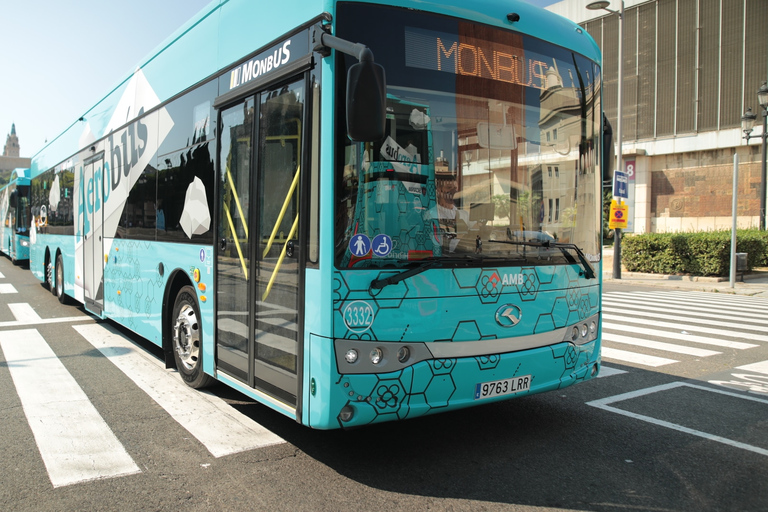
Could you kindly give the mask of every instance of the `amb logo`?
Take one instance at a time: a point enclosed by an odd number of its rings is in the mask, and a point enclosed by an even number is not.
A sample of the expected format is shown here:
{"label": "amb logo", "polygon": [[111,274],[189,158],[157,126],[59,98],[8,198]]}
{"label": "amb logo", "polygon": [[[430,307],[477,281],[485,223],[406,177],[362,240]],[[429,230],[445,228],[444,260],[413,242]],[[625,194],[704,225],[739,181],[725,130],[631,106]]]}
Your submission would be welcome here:
{"label": "amb logo", "polygon": [[525,279],[523,273],[501,273],[496,270],[484,270],[476,286],[476,290],[480,298],[482,303],[495,303],[501,294],[504,286],[522,285]]}

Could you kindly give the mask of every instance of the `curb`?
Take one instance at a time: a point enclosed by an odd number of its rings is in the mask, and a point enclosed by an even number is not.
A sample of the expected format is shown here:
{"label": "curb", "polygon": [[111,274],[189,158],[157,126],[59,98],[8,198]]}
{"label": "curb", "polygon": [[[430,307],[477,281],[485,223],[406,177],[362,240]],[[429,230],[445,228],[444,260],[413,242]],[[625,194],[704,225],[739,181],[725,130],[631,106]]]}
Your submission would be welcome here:
{"label": "curb", "polygon": [[[678,275],[658,274],[631,272],[622,271],[621,275],[623,279],[637,279],[660,280],[709,283],[715,283],[730,282],[730,278],[720,277],[713,277],[686,275]],[[736,282],[745,282],[751,280],[764,279],[768,279],[768,276],[764,274],[748,274],[741,276],[737,276]],[[607,272],[603,271],[603,280],[613,280],[613,275],[612,271]]]}

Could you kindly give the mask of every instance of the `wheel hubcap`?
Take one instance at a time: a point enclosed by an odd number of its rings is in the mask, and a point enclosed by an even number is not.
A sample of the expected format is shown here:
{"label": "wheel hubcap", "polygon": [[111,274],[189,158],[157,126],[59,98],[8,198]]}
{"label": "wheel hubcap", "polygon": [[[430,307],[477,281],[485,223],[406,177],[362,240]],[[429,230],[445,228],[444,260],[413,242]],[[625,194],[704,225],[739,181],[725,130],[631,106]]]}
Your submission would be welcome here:
{"label": "wheel hubcap", "polygon": [[56,289],[58,297],[63,295],[63,269],[60,264],[59,266],[58,264],[56,271]]}
{"label": "wheel hubcap", "polygon": [[194,310],[190,305],[186,304],[180,310],[175,323],[173,337],[175,349],[181,362],[187,370],[191,370],[195,368],[199,360],[200,340],[199,324]]}

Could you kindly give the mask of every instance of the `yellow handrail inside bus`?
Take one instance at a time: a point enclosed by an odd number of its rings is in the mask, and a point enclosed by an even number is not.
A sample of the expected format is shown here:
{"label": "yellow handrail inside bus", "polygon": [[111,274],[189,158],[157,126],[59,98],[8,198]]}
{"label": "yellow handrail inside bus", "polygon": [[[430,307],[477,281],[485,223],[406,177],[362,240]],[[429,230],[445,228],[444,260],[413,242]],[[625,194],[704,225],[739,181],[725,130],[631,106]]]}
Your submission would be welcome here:
{"label": "yellow handrail inside bus", "polygon": [[[282,207],[272,232],[267,242],[267,244],[262,257],[266,257],[272,246],[284,216],[288,208],[290,201],[297,186],[300,174],[300,165],[297,170]],[[288,239],[290,239],[289,235]]]}
{"label": "yellow handrail inside bus", "polygon": [[238,193],[230,173],[229,165],[227,165],[226,173],[233,195],[241,220],[243,224],[244,230],[246,237],[248,237],[248,232],[247,219],[243,212],[242,207],[239,200]]}
{"label": "yellow handrail inside bus", "polygon": [[235,243],[236,249],[240,259],[241,264],[244,274],[246,280],[248,279],[247,268],[240,245],[235,226],[229,210],[225,208],[224,210],[227,216],[228,222],[233,235],[233,239]]}
{"label": "yellow handrail inside bus", "polygon": [[[275,281],[281,265],[286,255],[287,245],[286,243],[282,249],[281,253],[276,263],[273,271],[267,286],[262,297],[262,301],[266,301],[267,298]],[[287,239],[290,240],[296,232],[298,225],[299,217],[298,214],[290,231]]]}

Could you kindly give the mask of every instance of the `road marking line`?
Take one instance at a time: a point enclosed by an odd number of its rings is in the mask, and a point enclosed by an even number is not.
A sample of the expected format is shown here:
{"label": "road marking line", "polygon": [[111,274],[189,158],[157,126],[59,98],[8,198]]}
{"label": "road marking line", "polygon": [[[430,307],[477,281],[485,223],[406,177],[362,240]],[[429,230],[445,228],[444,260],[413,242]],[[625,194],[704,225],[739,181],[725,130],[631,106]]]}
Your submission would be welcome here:
{"label": "road marking line", "polygon": [[17,321],[25,323],[34,323],[42,319],[28,303],[15,303],[13,304],[8,304],[8,306]]}
{"label": "road marking line", "polygon": [[597,378],[607,377],[627,373],[627,371],[603,365],[601,365],[599,373]]}
{"label": "road marking line", "polygon": [[745,370],[768,375],[768,361],[761,361],[763,362],[754,363],[742,366],[736,367],[736,369]]}
{"label": "road marking line", "polygon": [[93,317],[82,315],[82,316],[50,318],[36,320],[18,321],[20,320],[0,322],[0,328],[9,327],[25,327],[35,325],[42,325],[58,323],[66,323],[86,321],[94,321]]}
{"label": "road marking line", "polygon": [[25,414],[54,488],[82,482],[140,473],[140,470],[74,379],[36,329],[4,331],[0,343]]}
{"label": "road marking line", "polygon": [[175,374],[167,371],[162,362],[154,358],[122,336],[112,328],[103,324],[73,326],[76,330],[167,412],[176,421],[202,443],[214,457],[218,457],[285,442],[284,440],[248,417],[239,412],[218,397],[191,389]]}
{"label": "road marking line", "polygon": [[758,347],[759,345],[745,343],[726,340],[722,340],[689,334],[683,334],[679,331],[673,332],[624,325],[617,323],[603,322],[602,326],[604,330],[606,329],[615,330],[631,334],[642,334],[670,339],[736,349],[743,350]]}
{"label": "road marking line", "polygon": [[648,340],[604,332],[602,338],[609,341],[626,344],[658,350],[671,352],[702,357],[706,357],[714,355],[721,354],[721,352],[680,345]]}
{"label": "road marking line", "polygon": [[603,358],[633,363],[645,366],[656,367],[680,362],[676,360],[641,354],[633,352],[615,349],[603,346],[601,348],[601,354]]}
{"label": "road marking line", "polygon": [[5,277],[0,271],[0,278],[5,278]]}
{"label": "road marking line", "polygon": [[[702,323],[708,326],[729,328],[733,329],[737,329],[741,331],[752,331],[765,332],[765,326],[750,325],[742,322],[727,322],[687,316],[683,319],[689,321]],[[646,312],[638,310],[631,310],[627,307],[603,307],[603,311],[611,313],[617,313],[630,315],[638,317],[645,317],[666,320],[675,320],[680,321],[681,315],[654,313],[656,312]],[[764,337],[764,341],[768,341],[768,337]]]}
{"label": "road marking line", "polygon": [[5,294],[18,293],[14,286],[13,285],[9,283],[4,283],[6,284],[0,284],[0,294]]}
{"label": "road marking line", "polygon": [[[660,302],[652,301],[647,301],[639,302],[636,300],[612,297],[603,299],[603,304],[620,308],[624,308],[630,310],[640,310],[660,312],[664,313],[672,311],[679,313],[681,317],[691,317],[695,321],[700,321],[700,319],[694,317],[705,317],[705,319],[728,319],[732,320],[736,319],[753,324],[757,324],[768,325],[768,319],[755,318],[755,311],[749,312],[742,307],[735,311],[724,314],[715,313],[711,305],[698,307],[685,306],[671,302],[665,304]],[[717,311],[723,312],[718,307]]]}
{"label": "road marking line", "polygon": [[692,324],[686,324],[674,322],[663,322],[655,321],[645,318],[638,318],[622,315],[603,314],[602,319],[628,323],[639,324],[657,327],[671,328],[680,331],[689,331],[716,335],[721,336],[739,338],[751,340],[765,341],[768,342],[768,336],[749,333],[740,333],[734,330],[715,329]]}
{"label": "road marking line", "polygon": [[762,299],[744,298],[740,296],[720,294],[696,294],[693,292],[676,292],[670,291],[668,292],[608,292],[608,296],[620,295],[639,298],[645,298],[661,300],[674,300],[678,302],[685,301],[685,303],[706,305],[711,307],[715,304],[718,308],[731,309],[735,307],[750,307],[757,310],[768,311],[768,301]]}
{"label": "road marking line", "polygon": [[609,406],[609,404],[680,387],[688,387],[757,402],[768,404],[767,400],[730,392],[682,382],[672,382],[672,383],[639,390],[589,402],[585,404],[598,408],[667,428],[694,435],[699,437],[756,453],[761,455],[768,456],[768,450],[686,427],[662,420]]}

